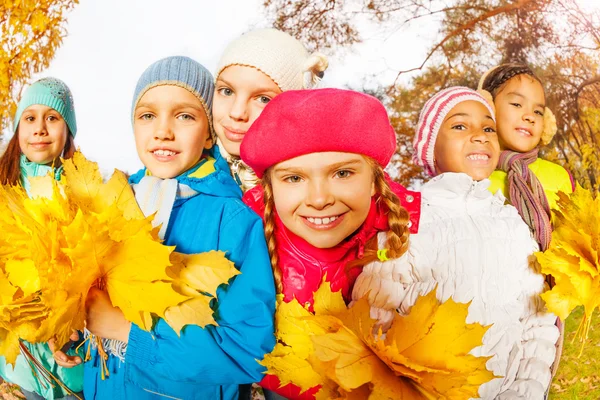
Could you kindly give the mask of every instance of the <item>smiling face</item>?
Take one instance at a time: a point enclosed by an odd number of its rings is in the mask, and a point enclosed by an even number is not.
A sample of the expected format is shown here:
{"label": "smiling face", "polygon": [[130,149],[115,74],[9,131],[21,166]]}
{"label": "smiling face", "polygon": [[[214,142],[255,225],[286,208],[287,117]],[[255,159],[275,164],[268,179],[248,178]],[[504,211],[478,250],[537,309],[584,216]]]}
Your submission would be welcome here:
{"label": "smiling face", "polygon": [[55,110],[49,107],[42,105],[32,105],[23,112],[19,121],[17,134],[21,151],[30,161],[40,164],[49,164],[53,162],[61,155],[66,143],[69,132],[67,124],[60,114]]}
{"label": "smiling face", "polygon": [[209,149],[212,145],[209,135],[209,124],[205,111],[199,99],[186,89],[176,86],[164,85],[152,88],[143,95],[136,106],[134,113],[134,132],[138,156],[143,163],[154,176],[164,179],[173,178],[193,167],[201,158],[204,149]]}
{"label": "smiling face", "polygon": [[222,145],[229,154],[239,156],[242,139],[249,128],[258,117],[268,102],[282,92],[274,81],[262,72],[252,67],[234,65],[228,67],[223,70],[216,81],[212,112],[214,129]]}
{"label": "smiling face", "polygon": [[327,152],[303,155],[277,164],[268,172],[272,186],[275,208],[284,225],[293,233],[302,238],[317,248],[332,248],[354,233],[365,221],[370,209],[372,196],[375,194],[373,169],[364,157],[357,154],[337,152]]}
{"label": "smiling face", "polygon": [[494,102],[496,109],[497,124],[499,140],[501,148],[523,153],[530,151],[539,144],[543,130],[545,106],[545,96],[542,86],[538,81],[527,75],[519,75],[507,81],[496,95]]}
{"label": "smiling face", "polygon": [[434,156],[436,163],[436,169],[438,173],[451,172],[460,172],[465,173],[475,180],[480,180],[488,178],[496,167],[499,156],[499,145],[496,133],[495,124],[487,108],[479,102],[470,100],[459,103],[448,113],[440,128],[436,141],[434,151]]}

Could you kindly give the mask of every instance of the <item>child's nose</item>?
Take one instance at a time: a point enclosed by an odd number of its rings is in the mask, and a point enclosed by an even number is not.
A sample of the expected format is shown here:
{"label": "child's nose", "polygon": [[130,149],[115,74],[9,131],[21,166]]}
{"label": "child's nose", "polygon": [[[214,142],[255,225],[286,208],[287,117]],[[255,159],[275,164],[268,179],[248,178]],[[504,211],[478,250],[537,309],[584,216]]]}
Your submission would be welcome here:
{"label": "child's nose", "polygon": [[229,114],[230,118],[236,121],[248,121],[248,116],[247,103],[244,99],[240,97],[236,97],[233,103]]}
{"label": "child's nose", "polygon": [[166,119],[159,119],[157,128],[155,132],[155,138],[159,140],[171,140],[175,137],[174,136],[171,125],[168,119],[164,118]]}
{"label": "child's nose", "polygon": [[523,120],[524,120],[530,123],[535,123],[535,117],[532,112],[526,112],[523,116]]}
{"label": "child's nose", "polygon": [[322,209],[334,203],[334,198],[327,182],[321,181],[313,181],[309,182],[307,195],[306,200],[306,204],[316,209]]}
{"label": "child's nose", "polygon": [[48,134],[47,129],[46,122],[44,118],[38,118],[35,123],[34,130],[34,135],[38,135],[43,136]]}
{"label": "child's nose", "polygon": [[483,144],[490,142],[490,139],[487,133],[482,129],[480,129],[472,136],[472,140],[475,142],[480,143],[485,143]]}

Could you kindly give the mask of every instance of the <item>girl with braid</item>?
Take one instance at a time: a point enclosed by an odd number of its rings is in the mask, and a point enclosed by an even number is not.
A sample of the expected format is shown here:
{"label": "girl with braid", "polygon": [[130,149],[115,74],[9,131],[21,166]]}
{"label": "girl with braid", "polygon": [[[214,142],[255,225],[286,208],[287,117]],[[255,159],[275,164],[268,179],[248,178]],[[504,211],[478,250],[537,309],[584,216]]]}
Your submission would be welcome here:
{"label": "girl with braid", "polygon": [[480,88],[491,94],[496,108],[498,135],[501,152],[497,170],[492,175],[490,189],[493,193],[500,189],[510,203],[515,206],[533,233],[542,251],[546,250],[550,242],[552,229],[550,209],[555,207],[559,191],[570,193],[574,190],[574,182],[569,172],[559,165],[538,157],[540,147],[549,143],[557,130],[555,117],[545,105],[546,101],[541,81],[528,66],[517,64],[503,64],[488,71],[480,80]]}
{"label": "girl with braid", "polygon": [[[479,398],[487,400],[530,399],[543,399],[551,378],[550,366],[555,358],[555,344],[559,336],[555,316],[547,312],[539,295],[544,289],[544,279],[529,262],[529,256],[539,247],[514,207],[506,204],[502,193],[489,193],[489,178],[496,167],[499,155],[499,146],[493,107],[478,93],[466,87],[453,87],[441,91],[432,97],[422,109],[415,136],[413,160],[433,178],[422,186],[421,223],[417,234],[411,235],[408,250],[402,257],[385,261],[375,261],[365,266],[355,283],[352,296],[355,300],[367,295],[371,305],[371,316],[377,318],[385,330],[396,314],[406,315],[419,297],[435,290],[437,299],[442,302],[451,298],[456,302],[469,303],[467,323],[476,322],[489,327],[480,346],[471,351],[472,355],[490,357],[485,367],[497,377],[479,387]],[[379,237],[379,249],[390,248],[383,238]]]}
{"label": "girl with braid", "polygon": [[[385,237],[388,258],[400,257],[407,249],[409,230],[416,231],[419,216],[420,196],[389,180],[383,169],[389,162],[396,149],[396,138],[383,105],[373,97],[353,91],[334,89],[314,89],[284,92],[271,100],[249,130],[241,146],[241,157],[261,179],[261,184],[245,194],[244,201],[264,218],[266,236],[277,288],[287,303],[295,298],[301,303],[312,307],[314,293],[325,279],[334,291],[340,291],[348,302],[353,284],[362,268],[349,268],[349,263],[367,263],[377,258],[376,241],[378,232]],[[289,399],[312,399],[319,388],[313,388],[301,394],[299,388],[292,385],[282,386],[275,376],[267,376],[260,384]]]}
{"label": "girl with braid", "polygon": [[[542,251],[547,249],[551,241],[552,225],[551,209],[555,208],[559,191],[569,194],[575,190],[575,184],[571,174],[562,166],[538,157],[540,147],[549,144],[557,130],[556,120],[550,109],[546,107],[545,94],[541,81],[526,64],[502,64],[490,70],[480,78],[479,89],[490,93],[496,107],[498,135],[501,151],[497,169],[490,177],[491,183],[489,189],[493,194],[500,189],[510,204],[516,207],[519,213],[532,232]],[[553,376],[557,371],[562,351],[564,336],[564,323],[557,319],[556,323],[561,333],[557,346],[556,357],[552,367]],[[551,287],[554,279],[549,275],[547,280]]]}

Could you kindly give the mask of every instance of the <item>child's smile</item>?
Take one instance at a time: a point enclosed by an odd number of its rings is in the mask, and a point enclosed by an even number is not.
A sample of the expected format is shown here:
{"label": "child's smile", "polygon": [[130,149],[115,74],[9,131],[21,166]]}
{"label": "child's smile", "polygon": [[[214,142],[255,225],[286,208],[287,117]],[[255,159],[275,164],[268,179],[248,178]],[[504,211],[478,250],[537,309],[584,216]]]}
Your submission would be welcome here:
{"label": "child's smile", "polygon": [[471,162],[475,164],[481,165],[485,165],[489,164],[492,158],[491,153],[492,152],[474,152],[469,154],[468,154],[466,158]]}
{"label": "child's smile", "polygon": [[345,213],[341,214],[322,217],[312,217],[306,216],[302,217],[309,228],[319,230],[325,230],[332,229],[338,226],[343,221]]}
{"label": "child's smile", "polygon": [[438,173],[451,172],[460,172],[465,173],[475,180],[480,180],[488,178],[496,167],[499,155],[499,146],[495,128],[495,123],[486,107],[477,101],[462,101],[450,110],[442,124],[435,144],[434,153]]}
{"label": "child's smile", "polygon": [[228,153],[234,156],[239,156],[241,143],[248,129],[260,114],[268,102],[282,91],[273,80],[256,68],[238,65],[233,65],[224,69],[218,77],[216,84],[213,108],[213,121],[216,133],[222,145]]}
{"label": "child's smile", "polygon": [[40,164],[49,164],[56,160],[61,154],[64,148],[68,134],[68,128],[66,122],[57,111],[49,107],[42,105],[32,105],[24,111],[19,122],[18,131],[19,143],[21,150],[28,160]]}
{"label": "child's smile", "polygon": [[158,149],[151,150],[151,152],[158,161],[163,162],[168,162],[172,161],[177,154],[179,154],[179,152],[166,148],[156,148]]}
{"label": "child's smile", "polygon": [[529,76],[522,75],[510,79],[498,93],[495,99],[498,133],[501,148],[521,152],[527,152],[535,148],[540,143],[543,128],[545,105],[545,98],[543,89],[540,83]]}
{"label": "child's smile", "polygon": [[200,160],[204,149],[212,147],[212,142],[209,137],[209,123],[203,105],[197,97],[189,91],[181,87],[170,85],[165,85],[152,88],[145,93],[139,101],[134,112],[134,131],[138,153],[141,160],[153,175],[164,179],[176,177],[193,167]]}
{"label": "child's smile", "polygon": [[372,197],[375,193],[372,168],[363,156],[351,153],[335,152],[322,152],[304,155],[276,164],[269,173],[274,197],[275,208],[284,225],[293,233],[318,248],[330,248],[336,246],[356,231],[363,224],[370,210]]}

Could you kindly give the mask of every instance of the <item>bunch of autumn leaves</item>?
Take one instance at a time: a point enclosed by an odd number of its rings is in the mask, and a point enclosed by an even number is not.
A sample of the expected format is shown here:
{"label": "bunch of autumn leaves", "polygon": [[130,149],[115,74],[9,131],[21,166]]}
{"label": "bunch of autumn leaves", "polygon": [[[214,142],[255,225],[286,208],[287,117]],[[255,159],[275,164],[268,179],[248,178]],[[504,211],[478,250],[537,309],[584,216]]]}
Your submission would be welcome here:
{"label": "bunch of autumn leaves", "polygon": [[96,164],[85,159],[79,152],[72,159],[64,162],[64,177],[58,182],[49,176],[31,179],[31,197],[20,187],[0,187],[0,305],[0,353],[13,365],[20,350],[19,341],[45,342],[54,337],[58,343],[67,343],[73,330],[84,330],[86,296],[92,286],[101,284],[107,291],[114,306],[120,308],[128,320],[147,330],[151,330],[153,316],[163,317],[177,333],[187,324],[206,325],[215,323],[210,303],[216,295],[217,287],[239,273],[232,263],[220,252],[185,255],[174,252],[174,248],[161,244],[150,218],[144,217],[124,174],[117,170],[105,184]]}
{"label": "bunch of autumn leaves", "polygon": [[[107,290],[113,305],[120,308],[128,320],[147,330],[151,330],[154,316],[162,317],[178,333],[187,323],[202,326],[215,323],[210,303],[216,296],[217,287],[239,273],[220,251],[184,256],[161,243],[150,220],[141,213],[125,175],[117,170],[105,184],[96,166],[77,152],[72,159],[64,162],[64,177],[58,183],[51,176],[31,180],[31,197],[20,187],[0,187],[0,296],[0,353],[13,364],[19,352],[19,341],[44,342],[54,337],[60,343],[66,343],[72,331],[84,329],[85,301],[89,288],[100,283]],[[432,293],[419,299],[408,317],[397,316],[385,338],[376,332],[366,299],[359,300],[352,308],[347,308],[340,293],[332,293],[328,284],[324,284],[315,295],[314,314],[295,301],[288,303],[279,302],[276,316],[278,344],[262,363],[285,384],[291,382],[305,389],[321,385],[317,398],[396,399],[465,398],[476,397],[479,386],[493,378],[493,374],[485,369],[486,357],[475,358],[468,352],[479,346],[487,329],[477,324],[465,324],[469,304],[458,304],[450,300],[441,305]]]}

